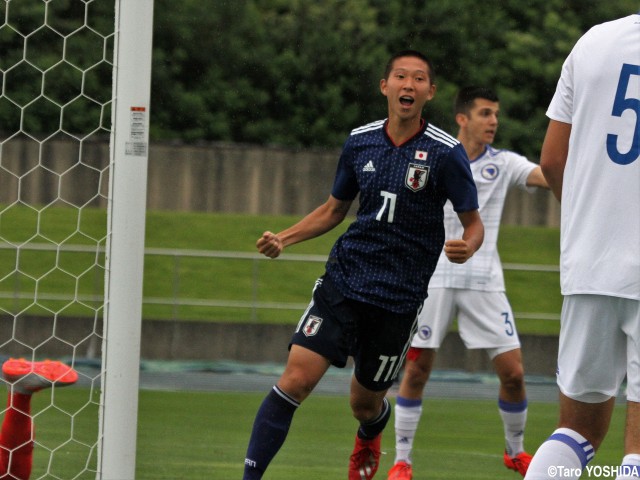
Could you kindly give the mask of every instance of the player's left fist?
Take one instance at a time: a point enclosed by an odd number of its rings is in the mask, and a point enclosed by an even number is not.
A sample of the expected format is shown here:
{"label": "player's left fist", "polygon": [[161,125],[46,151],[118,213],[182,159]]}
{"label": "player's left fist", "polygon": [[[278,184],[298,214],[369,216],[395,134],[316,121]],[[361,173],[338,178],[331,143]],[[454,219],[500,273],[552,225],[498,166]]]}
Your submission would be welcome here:
{"label": "player's left fist", "polygon": [[464,263],[472,256],[474,252],[470,247],[465,240],[459,239],[452,240],[445,241],[444,252],[447,257],[452,263],[456,263],[460,264]]}

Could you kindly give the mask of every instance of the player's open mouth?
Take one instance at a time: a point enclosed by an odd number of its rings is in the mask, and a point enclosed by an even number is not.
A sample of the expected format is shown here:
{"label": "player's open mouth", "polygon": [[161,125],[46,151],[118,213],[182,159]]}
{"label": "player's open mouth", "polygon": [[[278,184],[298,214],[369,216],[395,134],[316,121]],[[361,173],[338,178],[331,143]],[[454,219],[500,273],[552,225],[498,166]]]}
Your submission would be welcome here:
{"label": "player's open mouth", "polygon": [[403,96],[401,97],[400,98],[400,103],[405,106],[409,106],[413,104],[414,102],[414,98],[407,96]]}

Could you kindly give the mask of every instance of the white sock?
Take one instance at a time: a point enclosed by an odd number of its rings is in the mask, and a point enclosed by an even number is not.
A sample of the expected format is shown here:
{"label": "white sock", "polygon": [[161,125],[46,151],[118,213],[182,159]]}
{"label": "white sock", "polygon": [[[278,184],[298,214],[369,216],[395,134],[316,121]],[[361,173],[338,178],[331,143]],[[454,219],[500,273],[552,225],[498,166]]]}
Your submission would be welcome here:
{"label": "white sock", "polygon": [[616,480],[636,480],[640,479],[640,454],[629,454],[624,456],[622,460],[620,474],[616,478]]}
{"label": "white sock", "polygon": [[398,396],[396,400],[395,413],[396,452],[395,463],[402,461],[411,464],[411,455],[414,439],[422,412],[422,400],[411,400]]}
{"label": "white sock", "polygon": [[519,453],[524,451],[524,432],[527,416],[527,403],[526,398],[523,402],[513,403],[504,401],[499,399],[499,412],[503,422],[504,431],[505,435],[506,451],[509,456],[514,457]]}
{"label": "white sock", "polygon": [[526,480],[549,480],[549,478],[561,478],[565,480],[575,480],[579,479],[583,470],[594,455],[594,450],[591,444],[580,434],[570,429],[564,428],[559,428],[541,445],[532,460],[525,477]]}

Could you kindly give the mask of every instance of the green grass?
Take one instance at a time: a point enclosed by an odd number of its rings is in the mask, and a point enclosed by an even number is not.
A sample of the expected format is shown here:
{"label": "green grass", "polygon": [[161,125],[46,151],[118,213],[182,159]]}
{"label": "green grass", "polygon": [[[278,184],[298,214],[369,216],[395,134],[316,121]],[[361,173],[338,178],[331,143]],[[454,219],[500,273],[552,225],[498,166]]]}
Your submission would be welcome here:
{"label": "green grass", "polygon": [[[106,214],[104,210],[87,209],[47,208],[39,212],[25,207],[13,207],[0,213],[0,240],[22,245],[18,260],[14,249],[0,249],[0,301],[0,309],[10,313],[22,311],[33,314],[92,315],[92,310],[100,307],[100,298],[103,292],[104,254],[34,251],[24,247],[37,244],[89,245],[98,241],[103,246],[106,232]],[[145,258],[144,297],[148,299],[163,299],[171,304],[145,303],[143,310],[143,318],[238,322],[253,322],[295,324],[299,320],[300,309],[265,308],[254,311],[248,308],[185,305],[180,303],[207,300],[277,302],[304,305],[308,302],[314,281],[323,271],[323,263],[271,260],[198,258],[149,255]],[[168,249],[255,252],[255,242],[264,230],[280,231],[301,217],[169,212],[147,212],[146,247]],[[559,314],[561,302],[558,273],[506,271],[507,292],[515,313]],[[552,228],[503,226],[499,242],[503,262],[557,265],[559,254],[559,231]],[[285,253],[327,255],[336,238],[348,227],[345,223],[322,237],[290,247]],[[521,333],[557,334],[559,325],[556,320],[518,318],[518,326]],[[55,297],[75,291],[84,297],[82,302],[73,302]],[[37,304],[32,303],[33,294],[37,289],[39,297]]]}
{"label": "green grass", "polygon": [[[147,257],[145,279],[152,278],[157,281],[145,281],[145,296],[159,296],[189,298],[255,299],[262,302],[289,302],[306,304],[314,281],[323,271],[323,263],[289,262],[281,260],[222,260],[182,259],[177,268],[175,258]],[[264,230],[279,231],[297,221],[300,217],[276,216],[219,215],[191,213],[187,215],[163,212],[150,212],[147,224],[147,247],[245,251],[255,252],[255,242]],[[559,314],[562,301],[558,273],[511,271],[504,272],[508,294],[514,311],[547,314]],[[499,245],[503,262],[557,265],[559,256],[559,230],[551,228],[504,226],[501,231]],[[220,309],[185,307],[169,307],[146,305],[144,311],[145,316],[156,318],[178,317],[204,320],[215,319],[225,321],[247,321],[251,312],[245,309]],[[346,228],[347,223],[322,237],[290,247],[285,253],[327,255],[336,239]],[[275,310],[265,309],[250,317],[254,322],[295,324],[299,318],[300,310]],[[521,333],[557,334],[559,327],[558,320],[517,319]],[[178,267],[180,274],[180,287],[178,293],[174,290]],[[218,233],[215,240],[210,237],[213,230]],[[187,228],[177,228],[183,221]]]}
{"label": "green grass", "polygon": [[[93,392],[84,388],[71,387],[63,389],[46,390],[33,396],[31,411],[34,421],[36,445],[34,452],[33,470],[31,478],[41,478],[47,472],[51,475],[43,478],[69,478],[94,479],[97,454],[95,446],[98,438],[98,412],[99,392]],[[93,471],[83,471],[88,464]],[[73,432],[73,438],[69,440],[69,432]],[[79,472],[84,472],[79,476],[75,477]]]}
{"label": "green grass", "polygon": [[[559,255],[560,233],[558,228],[507,226],[501,226],[498,246],[503,263],[546,265],[552,265],[557,266],[559,262]],[[562,303],[558,273],[523,271],[505,270],[505,281],[507,293],[514,312],[526,312],[559,315]],[[559,333],[559,320],[549,320],[517,318],[518,329],[520,333],[556,335]]]}
{"label": "green grass", "polygon": [[[146,257],[145,296],[177,296],[181,298],[214,298],[288,302],[305,304],[308,300],[314,280],[323,273],[323,264],[266,260],[218,260],[182,259],[179,264],[180,288],[175,293],[176,260],[165,257]],[[165,212],[150,212],[147,223],[147,247],[166,248],[183,248],[255,252],[255,242],[265,229],[278,231],[297,221],[300,217],[280,216],[216,215],[195,213],[179,214]],[[551,228],[502,226],[499,245],[503,262],[557,265],[559,256],[559,230]],[[515,312],[535,312],[543,314],[559,314],[562,301],[558,273],[506,271],[507,292]],[[294,324],[299,320],[300,310],[260,310],[254,315],[246,309],[199,308],[182,306],[178,308],[146,305],[144,309],[145,316],[153,318],[186,318],[200,320],[243,321]],[[286,253],[327,255],[336,239],[346,228],[346,224],[322,237],[290,247]],[[521,333],[558,334],[559,321],[519,318],[517,323]],[[254,278],[259,279],[254,289]]]}
{"label": "green grass", "polygon": [[[137,480],[226,479],[241,478],[243,461],[253,419],[265,394],[140,391],[137,449]],[[520,477],[502,467],[503,433],[495,401],[426,399],[414,450],[415,480],[432,479],[478,480],[515,479]],[[346,467],[357,425],[350,413],[347,396],[311,396],[297,412],[287,440],[265,476],[265,480],[321,480],[346,478]],[[557,416],[557,404],[531,402],[524,446],[533,453],[555,427]],[[617,405],[609,434],[592,464],[599,465],[618,465],[622,455],[623,407]],[[51,446],[63,442],[69,428],[68,416],[52,414],[48,419],[36,418],[37,440]],[[86,451],[77,452],[64,445],[59,451],[59,462],[54,472],[61,478],[70,478],[71,472],[76,471]],[[57,392],[56,404],[72,411],[85,404],[88,391],[80,387]],[[393,461],[394,449],[393,418],[383,437],[383,456],[378,477],[384,478]],[[94,418],[93,422],[79,421],[74,427],[74,434],[80,438],[95,438],[96,410],[91,404],[86,416]],[[45,472],[48,455],[41,447],[36,447],[33,478],[39,478]],[[35,412],[50,401],[45,393],[34,396]],[[83,478],[92,478],[88,473]]]}
{"label": "green grass", "polygon": [[[194,479],[219,478],[241,478],[242,465],[254,416],[265,394],[141,392],[137,478],[153,480],[184,478]],[[439,479],[495,480],[500,478],[513,479],[517,475],[502,467],[503,433],[495,401],[435,400],[427,399],[424,405],[424,413],[415,446],[416,480]],[[311,396],[297,412],[287,440],[265,476],[265,480],[320,480],[346,478],[346,467],[357,425],[351,414],[346,397]],[[530,404],[526,446],[533,451],[554,430],[557,419],[556,404]],[[622,447],[623,410],[617,407],[609,437],[603,445],[594,464],[615,465],[620,462]],[[394,440],[392,419],[383,438],[383,450],[388,452],[383,458],[378,476],[382,478],[393,462]],[[186,444],[189,448],[175,448]]]}

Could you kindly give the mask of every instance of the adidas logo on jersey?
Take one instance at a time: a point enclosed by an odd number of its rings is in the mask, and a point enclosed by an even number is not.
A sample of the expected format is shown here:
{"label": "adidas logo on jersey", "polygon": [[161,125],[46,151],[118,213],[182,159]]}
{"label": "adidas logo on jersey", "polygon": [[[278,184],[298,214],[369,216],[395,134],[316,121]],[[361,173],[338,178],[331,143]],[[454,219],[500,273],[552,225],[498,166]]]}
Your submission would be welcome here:
{"label": "adidas logo on jersey", "polygon": [[363,168],[362,172],[374,172],[376,171],[372,161],[369,161]]}

